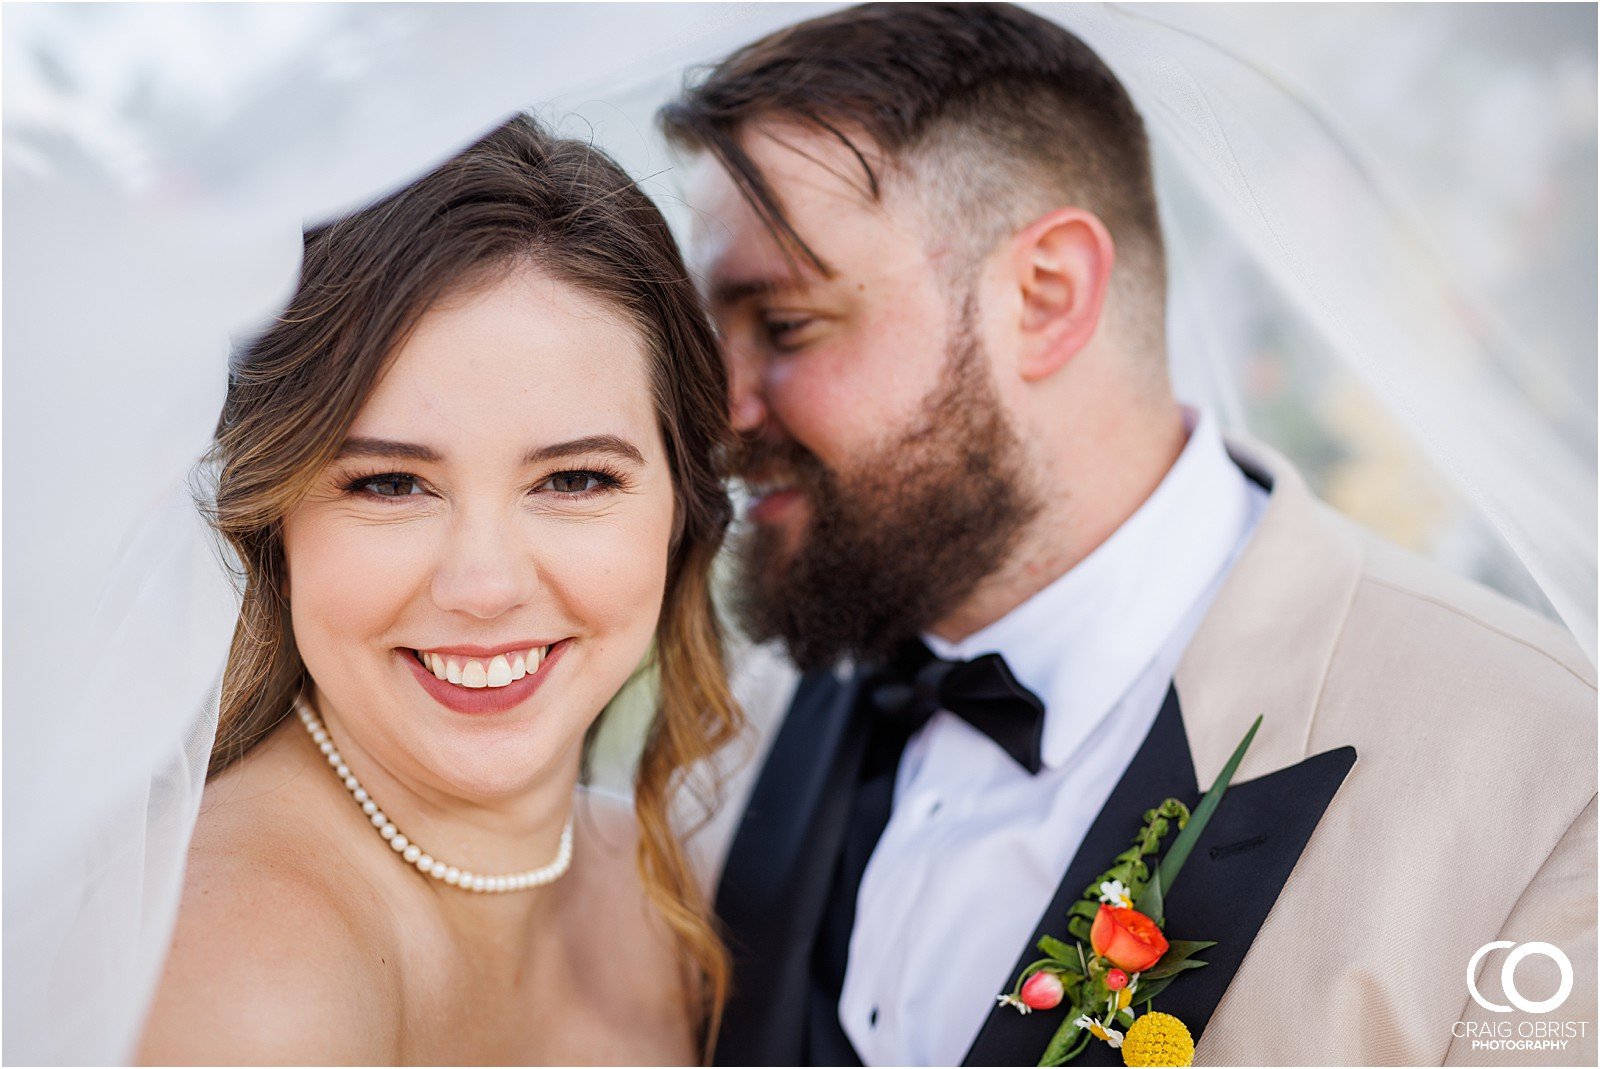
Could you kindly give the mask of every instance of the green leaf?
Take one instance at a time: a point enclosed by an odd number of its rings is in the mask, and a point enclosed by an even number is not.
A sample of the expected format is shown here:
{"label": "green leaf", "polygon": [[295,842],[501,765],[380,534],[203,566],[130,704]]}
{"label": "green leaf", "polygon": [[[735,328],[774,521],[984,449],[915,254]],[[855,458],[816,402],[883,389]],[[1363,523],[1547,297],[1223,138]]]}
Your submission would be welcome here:
{"label": "green leaf", "polygon": [[[1144,979],[1148,974],[1142,974],[1134,997],[1134,1004],[1144,1004],[1158,995],[1175,979],[1180,975],[1182,970],[1167,976],[1149,980]],[[1197,962],[1195,966],[1207,964],[1203,962]]]}
{"label": "green leaf", "polygon": [[1201,951],[1217,945],[1215,941],[1177,940],[1171,940],[1168,945],[1168,949],[1159,961],[1158,965],[1189,958]]}
{"label": "green leaf", "polygon": [[1141,975],[1141,986],[1145,977],[1152,981],[1174,976],[1182,971],[1203,966],[1208,963],[1194,958],[1178,959],[1169,963],[1164,960]]}
{"label": "green leaf", "polygon": [[1047,935],[1038,940],[1038,949],[1060,963],[1071,966],[1074,972],[1078,970],[1078,955],[1067,943]]}
{"label": "green leaf", "polygon": [[1068,909],[1069,917],[1080,917],[1091,920],[1098,914],[1099,902],[1086,899],[1079,899]]}
{"label": "green leaf", "polygon": [[1258,716],[1191,816],[1186,825],[1168,850],[1160,865],[1157,874],[1134,907],[1154,919],[1161,912],[1152,913],[1143,906],[1144,901],[1153,894],[1155,902],[1160,902],[1171,889],[1183,865],[1216,809],[1263,720]]}
{"label": "green leaf", "polygon": [[1168,949],[1154,965],[1138,974],[1142,989],[1144,982],[1169,977],[1187,968],[1191,968],[1203,963],[1193,957],[1200,952],[1217,944],[1213,941],[1172,940],[1169,945]]}
{"label": "green leaf", "polygon": [[1106,872],[1107,879],[1119,881],[1126,885],[1133,879],[1134,867],[1135,862],[1123,862],[1114,866]]}
{"label": "green leaf", "polygon": [[1161,874],[1159,870],[1155,877],[1146,886],[1135,901],[1134,908],[1155,922],[1158,928],[1164,926],[1164,899]]}
{"label": "green leaf", "polygon": [[1144,1005],[1161,993],[1174,977],[1168,977],[1163,979],[1152,981],[1148,984],[1142,981],[1134,997],[1134,1005]]}
{"label": "green leaf", "polygon": [[1068,930],[1070,935],[1081,942],[1086,942],[1090,939],[1091,921],[1079,916],[1071,918],[1068,924]]}

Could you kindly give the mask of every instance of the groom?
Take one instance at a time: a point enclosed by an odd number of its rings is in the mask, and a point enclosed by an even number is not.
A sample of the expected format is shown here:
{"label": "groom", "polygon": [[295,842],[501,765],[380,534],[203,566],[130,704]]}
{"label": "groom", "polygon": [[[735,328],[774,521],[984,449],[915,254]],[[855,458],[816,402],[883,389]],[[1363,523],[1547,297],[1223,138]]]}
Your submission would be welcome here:
{"label": "groom", "polygon": [[[848,9],[789,28],[737,51],[662,113],[669,135],[704,158],[695,198],[698,252],[727,351],[752,535],[743,547],[740,612],[754,638],[780,640],[802,673],[753,770],[716,893],[736,972],[715,1060],[723,1064],[1034,1064],[1061,1022],[1060,1011],[1023,1015],[1000,1003],[1042,934],[1066,936],[1067,909],[1132,840],[1147,810],[1171,795],[1193,806],[1259,713],[1265,722],[1166,904],[1168,934],[1218,943],[1156,1001],[1193,1032],[1202,1064],[1593,1063],[1595,1047],[1595,693],[1592,669],[1560,628],[1368,536],[1316,501],[1286,461],[1174,402],[1165,369],[1163,245],[1142,121],[1118,81],[1086,46],[1057,25],[1011,6],[885,5]],[[1488,1051],[1474,1026],[1560,1025],[1561,1048]],[[1571,990],[1544,1014],[1512,1009],[1556,994],[1567,959]],[[1121,1064],[1119,1052],[1096,1040],[1078,1064]],[[1511,944],[1552,945],[1504,973]]]}

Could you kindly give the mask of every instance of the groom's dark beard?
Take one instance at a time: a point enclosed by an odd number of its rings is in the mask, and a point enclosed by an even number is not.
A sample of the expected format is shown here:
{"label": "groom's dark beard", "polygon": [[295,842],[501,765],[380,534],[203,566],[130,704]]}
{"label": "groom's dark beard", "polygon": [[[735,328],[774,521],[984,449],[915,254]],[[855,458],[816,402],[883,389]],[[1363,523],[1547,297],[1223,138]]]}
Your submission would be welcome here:
{"label": "groom's dark beard", "polygon": [[968,315],[962,315],[940,384],[930,393],[913,425],[874,457],[855,464],[850,472],[832,472],[807,450],[791,442],[753,442],[736,460],[735,471],[758,480],[783,482],[804,494],[811,518],[790,553],[779,530],[753,525],[739,542],[735,613],[746,632],[758,642],[781,637],[798,667],[808,670],[832,665],[845,656],[864,662],[883,656],[900,640],[931,626],[961,604],[1005,560],[1022,528],[1038,513],[1038,503],[1025,484],[1022,446],[1005,417]]}

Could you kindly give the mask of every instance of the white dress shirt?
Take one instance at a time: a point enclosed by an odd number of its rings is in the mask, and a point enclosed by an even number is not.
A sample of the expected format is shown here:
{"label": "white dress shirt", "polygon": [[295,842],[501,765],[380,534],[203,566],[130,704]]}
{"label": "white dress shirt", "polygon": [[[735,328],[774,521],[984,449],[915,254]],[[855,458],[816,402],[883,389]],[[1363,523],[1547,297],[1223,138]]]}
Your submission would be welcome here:
{"label": "white dress shirt", "polygon": [[1090,556],[1006,616],[957,644],[923,636],[939,656],[966,659],[997,650],[1020,682],[1046,704],[1042,770],[1032,777],[990,739],[953,714],[940,710],[910,741],[899,763],[892,814],[862,879],[839,1010],[844,1030],[867,1065],[959,1065],[1002,990],[1015,980],[1010,971],[1047,906],[1086,832],[1146,736],[1157,715],[1182,653],[1266,505],[1267,494],[1245,477],[1229,458],[1213,420],[1187,412],[1191,435],[1174,466],[1147,501]]}

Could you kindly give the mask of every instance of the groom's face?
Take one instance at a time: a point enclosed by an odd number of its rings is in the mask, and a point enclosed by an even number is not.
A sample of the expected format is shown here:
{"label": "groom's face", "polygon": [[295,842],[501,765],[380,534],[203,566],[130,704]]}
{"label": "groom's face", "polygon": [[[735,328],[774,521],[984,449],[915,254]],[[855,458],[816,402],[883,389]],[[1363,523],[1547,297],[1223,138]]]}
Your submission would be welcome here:
{"label": "groom's face", "polygon": [[744,146],[775,192],[791,225],[829,269],[826,273],[786,250],[718,168],[704,164],[693,197],[698,222],[692,257],[707,286],[729,365],[733,419],[747,444],[735,467],[752,493],[742,554],[741,617],[754,638],[784,638],[797,662],[811,668],[845,655],[872,656],[902,637],[932,627],[1003,561],[1016,533],[1034,511],[1024,478],[1023,450],[1001,397],[972,287],[952,282],[938,235],[929,235],[917,198],[893,186],[874,201],[855,156],[834,138],[790,126],[746,133]]}
{"label": "groom's face", "polygon": [[[787,125],[744,137],[745,147],[780,199],[792,225],[831,270],[830,278],[797,256],[791,258],[718,167],[706,164],[698,178],[695,200],[699,225],[692,256],[704,275],[729,366],[734,429],[770,442],[787,441],[803,447],[829,470],[840,471],[880,447],[918,412],[943,368],[955,312],[949,290],[930,270],[917,215],[901,202],[871,203],[859,164],[836,140]],[[807,502],[782,493],[766,495],[751,511],[760,524],[796,536],[805,525]]]}

